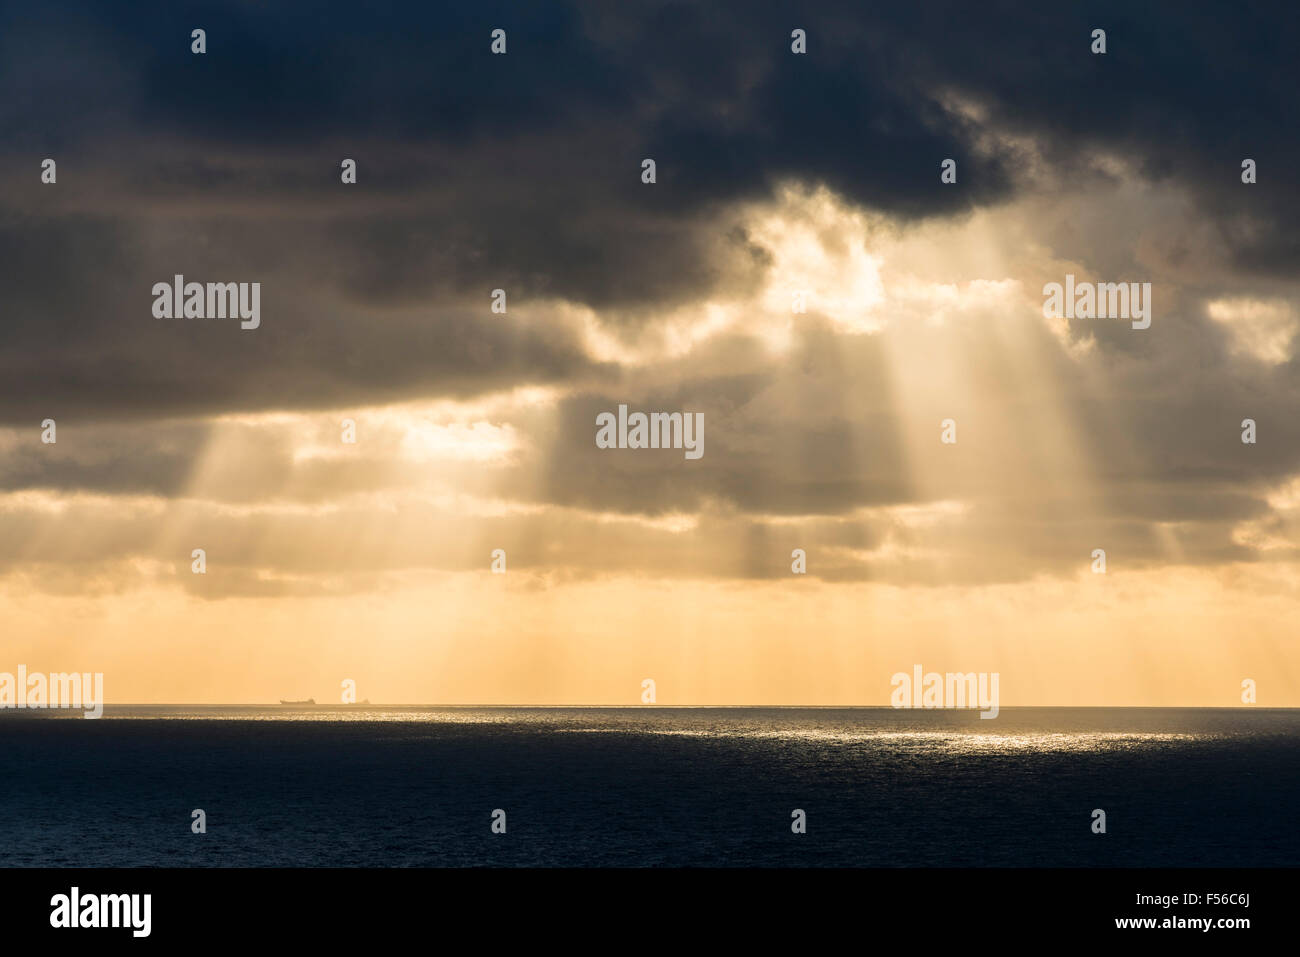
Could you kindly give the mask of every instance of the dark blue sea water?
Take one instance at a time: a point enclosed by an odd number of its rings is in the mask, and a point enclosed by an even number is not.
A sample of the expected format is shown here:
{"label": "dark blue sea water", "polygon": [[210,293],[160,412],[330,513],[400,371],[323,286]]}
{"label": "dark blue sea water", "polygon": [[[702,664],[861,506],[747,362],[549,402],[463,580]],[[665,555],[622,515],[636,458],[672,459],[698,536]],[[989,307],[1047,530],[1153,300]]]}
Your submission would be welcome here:
{"label": "dark blue sea water", "polygon": [[[751,708],[735,709],[293,708],[132,706],[108,709],[98,722],[56,713],[0,712],[0,866],[514,866],[828,865],[835,866],[1244,866],[1300,864],[1300,711],[1255,709],[1005,709],[992,721],[970,711]],[[206,810],[208,833],[191,834],[191,810]],[[506,810],[507,834],[490,833],[491,813]],[[1107,834],[1090,832],[1094,808],[1107,812]],[[807,834],[791,833],[791,811],[807,813]]]}

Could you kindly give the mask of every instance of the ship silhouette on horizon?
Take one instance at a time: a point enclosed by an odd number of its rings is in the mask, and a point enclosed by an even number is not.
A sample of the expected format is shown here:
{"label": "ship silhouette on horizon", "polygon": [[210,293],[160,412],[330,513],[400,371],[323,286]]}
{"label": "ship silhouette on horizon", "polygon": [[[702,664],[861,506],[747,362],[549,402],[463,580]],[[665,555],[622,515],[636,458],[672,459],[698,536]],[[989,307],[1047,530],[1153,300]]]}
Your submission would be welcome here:
{"label": "ship silhouette on horizon", "polygon": [[[280,705],[287,706],[314,706],[317,704],[313,697],[305,700],[292,700],[280,699]],[[343,706],[359,707],[364,706],[371,706],[369,699],[365,699],[359,702],[349,703],[344,702]]]}

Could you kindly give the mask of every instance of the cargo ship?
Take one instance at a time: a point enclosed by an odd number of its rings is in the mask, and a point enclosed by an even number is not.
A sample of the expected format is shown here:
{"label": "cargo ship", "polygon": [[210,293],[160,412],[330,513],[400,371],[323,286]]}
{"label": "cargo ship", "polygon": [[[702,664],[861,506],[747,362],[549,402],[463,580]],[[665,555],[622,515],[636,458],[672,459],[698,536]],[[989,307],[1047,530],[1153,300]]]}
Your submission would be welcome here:
{"label": "cargo ship", "polygon": [[305,700],[293,701],[283,699],[279,700],[281,705],[315,705],[316,703],[313,698],[310,698]]}

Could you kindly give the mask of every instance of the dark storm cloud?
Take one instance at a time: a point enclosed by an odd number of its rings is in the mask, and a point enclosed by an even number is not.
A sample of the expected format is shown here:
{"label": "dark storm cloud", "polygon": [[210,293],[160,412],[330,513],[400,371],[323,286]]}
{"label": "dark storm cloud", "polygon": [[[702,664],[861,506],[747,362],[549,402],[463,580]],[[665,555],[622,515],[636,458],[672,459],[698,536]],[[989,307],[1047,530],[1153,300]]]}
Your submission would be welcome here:
{"label": "dark storm cloud", "polygon": [[[573,386],[552,423],[528,434],[539,451],[505,491],[512,499],[649,515],[720,508],[724,513],[825,517],[819,573],[832,578],[875,577],[851,551],[879,546],[886,531],[873,526],[857,545],[840,539],[838,521],[865,507],[918,503],[935,494],[982,502],[944,543],[969,550],[1007,544],[961,569],[898,566],[896,577],[995,578],[1074,568],[1101,532],[1135,563],[1160,559],[1169,545],[1150,523],[1183,524],[1171,534],[1189,562],[1243,558],[1232,523],[1267,520],[1265,488],[1300,469],[1297,360],[1274,366],[1232,353],[1228,332],[1205,316],[1205,301],[1228,294],[1294,296],[1284,284],[1300,264],[1294,52],[1300,36],[1298,8],[1233,9],[1207,4],[978,5],[954,3],[698,4],[125,4],[58,2],[0,11],[0,331],[0,422],[33,430],[43,417],[58,418],[62,445],[7,454],[0,485],[178,495],[186,490],[209,431],[168,425],[157,431],[75,431],[107,418],[147,420],[275,408],[336,408],[429,396],[465,397],[527,383]],[[730,212],[789,180],[821,184],[896,223],[955,216],[1029,192],[1043,163],[1055,190],[1095,188],[1109,177],[1093,160],[1104,152],[1143,182],[1168,184],[1188,196],[1221,250],[1220,272],[1178,290],[1158,284],[1156,323],[1140,335],[1120,325],[1076,324],[1071,334],[1095,338],[1099,354],[1078,362],[1026,326],[1102,489],[1083,522],[1055,497],[1031,433],[987,444],[1015,462],[1025,489],[995,489],[988,463],[971,462],[923,490],[914,484],[904,447],[938,418],[902,407],[882,336],[842,336],[808,316],[789,355],[770,357],[741,333],[695,349],[690,358],[632,371],[594,360],[552,301],[586,304],[609,330],[630,336],[680,305],[759,289],[771,260]],[[706,457],[688,464],[677,451],[622,456],[593,447],[595,415],[625,401],[641,410],[705,410]],[[154,319],[150,287],[179,273],[194,281],[261,281],[263,326],[245,333],[232,323]],[[1045,225],[1037,240],[1111,279],[1145,278],[1134,238],[1149,210]],[[365,488],[372,474],[303,478],[283,444],[251,449],[262,470],[223,493],[241,501],[284,486],[308,499],[330,487]],[[998,385],[1006,379],[982,327],[963,351],[972,377]],[[783,526],[756,525],[746,535],[790,549]],[[1174,235],[1160,252],[1165,263],[1196,272]],[[718,568],[753,575],[785,573],[734,557]],[[1265,441],[1242,446],[1239,421],[1256,418]],[[939,161],[958,159],[959,185],[939,184]],[[359,185],[339,183],[340,159],[359,161]],[[58,159],[59,184],[40,185],[39,161]],[[509,315],[487,311],[492,288],[509,291]],[[487,52],[492,28],[508,30],[508,55]],[[809,55],[790,54],[792,28],[808,30]],[[1259,162],[1260,183],[1240,184],[1242,158]],[[1107,55],[1088,52],[1094,27],[1107,29]],[[658,161],[656,186],[639,182],[642,158]],[[207,30],[208,54],[189,53],[193,28]],[[1019,422],[1014,398],[998,411]]]}
{"label": "dark storm cloud", "polygon": [[35,487],[65,491],[91,491],[110,494],[147,494],[170,496],[182,493],[211,432],[205,423],[152,423],[140,428],[101,424],[92,428],[74,420],[55,427],[58,441],[48,444],[38,441],[42,429],[34,422],[21,441],[0,455],[0,490],[7,491]]}
{"label": "dark storm cloud", "polygon": [[[543,297],[585,302],[618,324],[717,290],[752,285],[766,266],[765,255],[734,227],[718,236],[716,212],[731,200],[763,196],[783,177],[817,178],[902,215],[952,211],[1007,191],[997,160],[971,160],[970,186],[959,193],[931,188],[937,157],[959,151],[961,136],[931,104],[887,85],[843,36],[804,63],[793,62],[784,15],[761,9],[735,21],[689,6],[613,11],[554,6],[528,11],[514,5],[354,7],[142,4],[112,11],[95,4],[57,3],[38,12],[9,8],[0,21],[0,140],[0,246],[8,296],[0,416],[198,414],[231,409],[320,406],[432,394],[452,395],[591,375],[595,367],[566,333],[484,321],[489,290],[506,287],[516,307]],[[151,284],[179,273],[200,281],[262,281],[266,323],[250,337],[193,323],[162,324],[148,313]],[[358,159],[360,184],[346,189],[336,179],[342,156]],[[48,155],[61,164],[56,187],[38,183],[37,164]],[[660,163],[654,190],[639,183],[640,161],[650,155]],[[509,54],[489,55],[489,30],[508,29]],[[192,55],[189,33],[206,29],[208,53]],[[419,303],[427,310],[418,319],[392,311]]]}
{"label": "dark storm cloud", "polygon": [[[400,282],[389,283],[382,296],[331,297],[313,278],[325,266],[305,250],[282,244],[283,234],[248,221],[176,219],[148,236],[117,221],[76,217],[55,225],[23,215],[0,227],[0,254],[13,274],[4,323],[5,348],[0,357],[0,394],[5,421],[27,424],[45,417],[158,416],[269,408],[317,408],[401,398],[416,394],[465,395],[527,382],[552,382],[597,372],[600,366],[585,357],[569,329],[521,320],[516,315],[490,316],[486,289],[477,311],[455,300],[415,305],[400,294]],[[151,286],[178,273],[193,281],[261,281],[262,326],[247,332],[230,320],[155,319]],[[355,283],[356,262],[335,267],[342,283]]]}
{"label": "dark storm cloud", "polygon": [[[826,4],[800,11],[778,4],[394,4],[56,4],[7,9],[0,20],[1,211],[7,355],[0,414],[12,422],[53,403],[82,413],[129,414],[352,402],[440,392],[456,394],[588,374],[591,366],[565,337],[473,321],[491,288],[506,287],[516,298],[559,297],[592,305],[613,323],[758,278],[767,262],[741,231],[717,235],[716,212],[731,201],[764,197],[784,178],[825,183],[849,199],[903,219],[954,213],[1011,196],[1021,158],[1014,149],[973,149],[981,127],[939,105],[952,90],[987,109],[989,129],[1029,134],[1062,170],[1090,147],[1114,149],[1148,176],[1185,183],[1227,229],[1245,236],[1232,253],[1257,270],[1294,268],[1297,194],[1284,185],[1295,150],[1294,82],[1295,10],[1270,13],[1097,4],[1085,13],[1023,6]],[[179,271],[200,279],[263,281],[268,319],[254,340],[190,325],[164,327],[148,315],[148,285]],[[1237,166],[1246,153],[1261,161],[1261,185],[1242,191]],[[60,160],[60,184],[41,188],[36,165],[47,154]],[[336,175],[342,155],[359,159],[360,185],[342,188]],[[420,301],[429,311],[415,326],[381,310]],[[1096,58],[1086,50],[1093,26],[1107,27],[1111,52]],[[940,188],[938,162],[958,158],[960,186]],[[653,189],[639,183],[639,162],[656,157],[659,180]],[[508,30],[509,54],[489,54],[489,30]],[[790,29],[808,30],[810,54],[790,54]],[[206,29],[208,54],[191,55],[189,34]]]}
{"label": "dark storm cloud", "polygon": [[[1103,3],[1038,10],[1004,7],[1005,19],[972,5],[945,18],[960,34],[978,41],[916,47],[909,74],[920,86],[950,84],[977,97],[989,110],[989,126],[1034,136],[1055,168],[1068,171],[1090,149],[1107,149],[1134,165],[1145,179],[1175,182],[1190,190],[1232,242],[1233,257],[1244,271],[1286,274],[1300,264],[1300,244],[1291,225],[1300,213],[1300,193],[1293,187],[1300,151],[1296,133],[1299,114],[1294,93],[1300,75],[1292,52],[1300,39],[1300,7],[1284,3],[1253,5],[1227,11],[1213,3],[1135,5]],[[1107,29],[1108,53],[1094,57],[1080,40],[1096,28]],[[1252,157],[1267,174],[1254,187],[1242,188],[1241,161]],[[926,4],[907,8],[918,15]]]}

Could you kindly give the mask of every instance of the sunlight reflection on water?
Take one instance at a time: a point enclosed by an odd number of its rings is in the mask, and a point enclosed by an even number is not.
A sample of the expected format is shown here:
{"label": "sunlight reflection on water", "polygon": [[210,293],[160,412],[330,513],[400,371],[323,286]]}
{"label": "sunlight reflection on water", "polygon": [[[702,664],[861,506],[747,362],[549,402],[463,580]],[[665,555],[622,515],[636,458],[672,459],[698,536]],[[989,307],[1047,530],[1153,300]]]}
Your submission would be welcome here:
{"label": "sunlight reflection on water", "polygon": [[[590,708],[402,706],[202,706],[126,705],[106,708],[103,720],[211,721],[373,724],[406,726],[411,733],[435,733],[438,726],[488,726],[559,734],[646,735],[655,737],[813,743],[828,746],[878,746],[960,753],[1116,751],[1228,740],[1259,730],[1249,726],[1264,713],[1233,709],[1093,709],[1007,708],[994,720],[981,719],[977,710],[862,708]],[[80,717],[80,712],[46,712],[45,717]]]}

